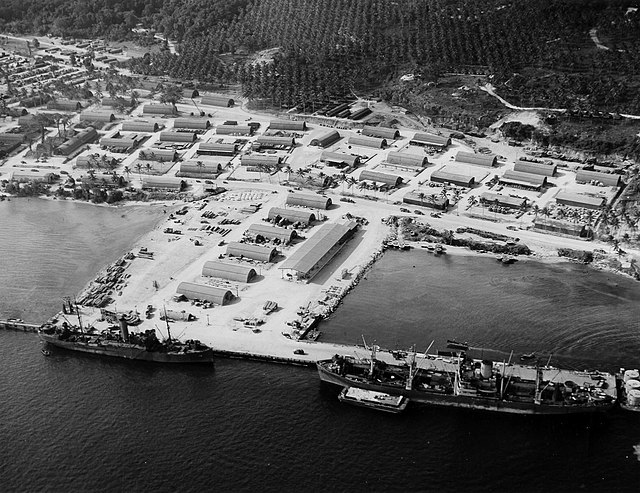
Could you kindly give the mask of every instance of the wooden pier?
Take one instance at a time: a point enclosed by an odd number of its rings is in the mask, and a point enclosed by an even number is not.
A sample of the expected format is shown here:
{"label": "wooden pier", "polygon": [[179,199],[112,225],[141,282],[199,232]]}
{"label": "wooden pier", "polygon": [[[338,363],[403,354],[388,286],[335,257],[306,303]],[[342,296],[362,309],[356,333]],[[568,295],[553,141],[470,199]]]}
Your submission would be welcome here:
{"label": "wooden pier", "polygon": [[34,324],[16,320],[9,319],[7,320],[0,320],[0,329],[28,332],[37,332],[41,325],[42,324]]}

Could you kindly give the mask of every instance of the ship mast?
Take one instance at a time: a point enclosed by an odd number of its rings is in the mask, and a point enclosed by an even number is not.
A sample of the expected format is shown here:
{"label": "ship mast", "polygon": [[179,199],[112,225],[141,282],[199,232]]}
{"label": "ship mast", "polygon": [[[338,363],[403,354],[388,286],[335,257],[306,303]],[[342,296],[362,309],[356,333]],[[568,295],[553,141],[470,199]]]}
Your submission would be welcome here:
{"label": "ship mast", "polygon": [[412,358],[409,364],[409,371],[407,379],[405,385],[405,390],[411,390],[413,385],[413,379],[415,375],[416,363],[416,357],[415,344],[412,348]]}
{"label": "ship mast", "polygon": [[167,331],[168,337],[167,335],[167,339],[168,343],[171,343],[171,339],[170,328],[167,315],[166,306],[163,305],[164,314]]}
{"label": "ship mast", "polygon": [[78,309],[77,299],[76,301],[74,297],[74,302],[76,310],[79,326],[81,332],[84,332],[81,319],[79,307]]}

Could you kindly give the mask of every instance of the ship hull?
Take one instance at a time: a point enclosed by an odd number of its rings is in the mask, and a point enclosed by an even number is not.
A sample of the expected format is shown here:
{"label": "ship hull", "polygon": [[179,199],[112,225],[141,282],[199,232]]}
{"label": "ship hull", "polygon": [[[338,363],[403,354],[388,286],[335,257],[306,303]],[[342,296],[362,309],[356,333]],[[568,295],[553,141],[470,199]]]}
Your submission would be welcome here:
{"label": "ship hull", "polygon": [[76,351],[96,355],[121,358],[132,360],[162,363],[184,364],[201,363],[213,364],[213,349],[207,348],[202,350],[183,352],[158,352],[148,351],[143,347],[120,343],[89,343],[74,341],[67,341],[61,340],[55,335],[51,335],[40,333],[39,335],[42,341],[55,347],[71,351]]}
{"label": "ship hull", "polygon": [[444,407],[452,407],[514,414],[537,415],[589,414],[609,411],[614,407],[615,402],[590,406],[550,405],[538,405],[533,402],[515,402],[477,396],[463,396],[450,394],[420,391],[413,389],[408,390],[401,386],[351,379],[337,374],[328,370],[322,366],[322,362],[318,362],[317,367],[319,375],[321,381],[341,387],[356,387],[374,391],[386,393],[392,395],[400,395],[409,399],[412,403]]}

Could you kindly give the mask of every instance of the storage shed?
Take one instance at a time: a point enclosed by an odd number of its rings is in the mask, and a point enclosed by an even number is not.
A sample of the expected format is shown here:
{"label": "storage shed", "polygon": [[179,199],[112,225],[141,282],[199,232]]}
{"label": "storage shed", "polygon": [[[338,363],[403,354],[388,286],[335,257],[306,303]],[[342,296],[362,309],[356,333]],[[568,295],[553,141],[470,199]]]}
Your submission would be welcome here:
{"label": "storage shed", "polygon": [[238,145],[234,143],[225,143],[208,142],[200,144],[196,152],[199,155],[211,155],[232,156],[236,154],[238,150]]}
{"label": "storage shed", "polygon": [[134,102],[131,98],[115,97],[104,97],[101,102],[103,107],[112,107],[114,108],[123,107],[125,108],[134,106]]}
{"label": "storage shed", "polygon": [[557,166],[553,164],[554,165],[548,165],[543,163],[539,163],[526,161],[517,161],[514,165],[514,171],[516,171],[540,175],[550,177],[554,176],[557,170]]}
{"label": "storage shed", "polygon": [[353,111],[353,112],[350,116],[351,119],[355,120],[359,120],[367,116],[372,113],[371,109],[367,107],[363,107]]}
{"label": "storage shed", "polygon": [[285,244],[289,244],[297,235],[295,230],[284,228],[271,226],[267,224],[256,223],[249,226],[245,236],[254,239],[259,236],[265,239],[272,240],[276,239]]}
{"label": "storage shed", "polygon": [[307,130],[307,126],[305,121],[285,120],[271,120],[268,127],[272,130],[276,130],[297,131],[303,132]]}
{"label": "storage shed", "polygon": [[384,127],[364,126],[362,130],[362,135],[372,137],[385,139],[390,140],[394,140],[400,138],[400,132],[396,129]]}
{"label": "storage shed", "polygon": [[246,125],[228,125],[223,124],[216,127],[216,134],[221,135],[231,135],[248,136],[252,135],[253,131],[253,127]]}
{"label": "storage shed", "polygon": [[448,147],[451,143],[451,138],[427,133],[416,133],[410,141],[410,145],[415,145],[427,147],[431,147],[441,149]]}
{"label": "storage shed", "polygon": [[157,122],[135,121],[125,121],[122,125],[122,131],[143,132],[153,133],[158,131],[160,127]]}
{"label": "storage shed", "polygon": [[392,187],[398,187],[402,183],[403,179],[399,176],[365,169],[361,173],[359,178],[360,182],[366,180],[381,183],[388,185]]}
{"label": "storage shed", "polygon": [[351,167],[356,167],[360,165],[361,161],[359,156],[350,154],[341,153],[339,152],[323,151],[320,158],[321,161],[326,163],[331,166],[342,167],[346,166]]}
{"label": "storage shed", "polygon": [[534,221],[533,226],[535,230],[548,232],[556,234],[586,238],[590,238],[593,233],[591,229],[580,223],[576,223],[564,220],[551,219],[542,217],[537,217]]}
{"label": "storage shed", "polygon": [[319,136],[314,138],[310,141],[310,145],[314,146],[323,147],[328,147],[340,140],[341,136],[337,130],[328,130]]}
{"label": "storage shed", "polygon": [[556,202],[559,204],[569,206],[596,210],[603,208],[606,202],[604,197],[585,195],[584,194],[572,193],[561,191],[556,196]]}
{"label": "storage shed", "polygon": [[227,97],[229,96],[215,95],[202,95],[201,102],[202,105],[214,106],[225,107],[232,107],[235,103],[234,99]]}
{"label": "storage shed", "polygon": [[348,139],[348,144],[351,145],[362,146],[376,148],[383,148],[387,146],[387,141],[383,138],[379,138],[363,136],[353,136]]}
{"label": "storage shed", "polygon": [[332,205],[332,201],[330,198],[317,194],[295,193],[288,193],[286,200],[286,205],[293,205],[307,207],[309,208],[326,210]]}
{"label": "storage shed", "polygon": [[268,220],[280,222],[278,221],[284,220],[290,223],[299,223],[307,225],[316,220],[315,214],[309,211],[298,209],[272,207],[268,214]]}
{"label": "storage shed", "polygon": [[236,242],[232,242],[228,244],[226,252],[229,256],[241,257],[263,262],[272,262],[277,254],[277,250],[273,247],[258,245]]}
{"label": "storage shed", "polygon": [[601,183],[605,186],[609,186],[618,187],[621,185],[621,175],[617,174],[609,173],[602,173],[597,171],[593,171],[581,169],[577,171],[576,178],[576,183],[589,183],[593,181]]}
{"label": "storage shed", "polygon": [[112,122],[116,119],[114,114],[110,112],[100,111],[94,111],[84,110],[80,115],[80,121],[87,122],[94,122],[107,123]]}
{"label": "storage shed", "polygon": [[207,130],[211,125],[209,120],[205,118],[176,118],[174,122],[174,128],[177,129],[200,130]]}
{"label": "storage shed", "polygon": [[50,172],[42,171],[34,171],[30,169],[14,169],[11,173],[11,180],[19,182],[27,182],[52,183],[59,178],[59,175]]}
{"label": "storage shed", "polygon": [[430,179],[434,182],[444,183],[448,183],[469,188],[473,187],[475,183],[475,176],[458,173],[452,173],[447,171],[439,170],[435,170],[431,175]]}
{"label": "storage shed", "polygon": [[234,297],[231,291],[225,288],[217,287],[208,285],[204,285],[188,282],[181,282],[178,286],[176,293],[185,297],[191,300],[199,300],[214,303],[220,305],[224,305],[232,301]]}
{"label": "storage shed", "polygon": [[148,115],[174,115],[178,113],[174,105],[168,104],[145,104],[143,107],[143,114]]}
{"label": "storage shed", "polygon": [[460,151],[456,155],[455,160],[456,162],[487,167],[493,167],[497,165],[497,156],[490,154],[486,154],[472,153]]}
{"label": "storage shed", "polygon": [[256,270],[250,266],[234,263],[226,263],[218,261],[206,261],[202,270],[202,276],[219,278],[231,281],[247,283],[251,281],[257,274]]}
{"label": "storage shed", "polygon": [[160,133],[160,142],[187,143],[194,143],[197,139],[197,134],[192,132],[182,132],[164,131]]}
{"label": "storage shed", "polygon": [[499,183],[507,185],[513,185],[527,189],[538,190],[547,185],[547,176],[537,175],[517,171],[507,170],[502,177],[499,178]]}

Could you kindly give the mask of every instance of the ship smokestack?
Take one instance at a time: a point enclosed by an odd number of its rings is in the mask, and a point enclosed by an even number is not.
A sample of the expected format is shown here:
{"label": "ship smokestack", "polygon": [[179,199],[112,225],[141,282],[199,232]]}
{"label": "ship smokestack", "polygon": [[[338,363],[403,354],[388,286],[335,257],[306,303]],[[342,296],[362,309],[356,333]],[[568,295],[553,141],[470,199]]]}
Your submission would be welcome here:
{"label": "ship smokestack", "polygon": [[120,329],[122,338],[124,342],[128,342],[129,341],[129,337],[128,324],[123,314],[119,319]]}

